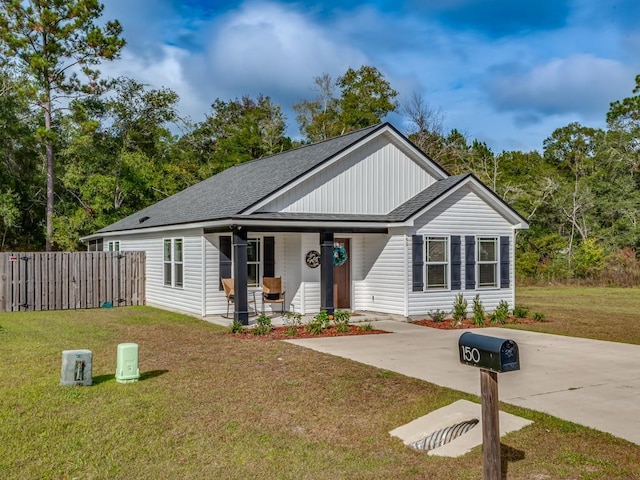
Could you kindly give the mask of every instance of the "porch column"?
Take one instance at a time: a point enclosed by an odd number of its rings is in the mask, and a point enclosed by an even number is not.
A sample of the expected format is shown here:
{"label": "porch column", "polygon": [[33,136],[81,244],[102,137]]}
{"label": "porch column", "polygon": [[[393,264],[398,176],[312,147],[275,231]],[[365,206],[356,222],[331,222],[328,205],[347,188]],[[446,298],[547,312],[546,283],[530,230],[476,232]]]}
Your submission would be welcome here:
{"label": "porch column", "polygon": [[240,322],[244,325],[249,325],[248,299],[247,296],[248,292],[247,287],[248,278],[247,261],[247,230],[242,227],[237,227],[233,233],[234,265],[234,301],[235,307],[234,316],[234,320]]}
{"label": "porch column", "polygon": [[320,284],[320,300],[321,310],[325,310],[329,313],[334,313],[334,302],[333,293],[334,287],[333,262],[334,232],[320,232],[321,273]]}

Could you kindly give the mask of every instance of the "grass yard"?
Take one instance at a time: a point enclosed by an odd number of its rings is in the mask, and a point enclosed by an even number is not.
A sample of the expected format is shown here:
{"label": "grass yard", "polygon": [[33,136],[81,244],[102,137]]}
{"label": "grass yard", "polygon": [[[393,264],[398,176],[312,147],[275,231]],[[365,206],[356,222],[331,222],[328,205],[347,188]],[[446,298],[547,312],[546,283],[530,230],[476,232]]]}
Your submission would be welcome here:
{"label": "grass yard", "polygon": [[[410,449],[387,433],[392,429],[460,398],[478,398],[392,373],[281,342],[232,338],[223,329],[192,318],[144,307],[97,310],[0,314],[0,360],[3,366],[0,381],[0,478],[5,479],[349,479],[479,479],[482,475],[480,447],[458,459],[435,458]],[[640,478],[640,446],[539,413],[504,405],[506,411],[532,419],[536,423],[502,439],[503,471],[508,479],[619,479]],[[62,349],[92,349],[94,386],[88,387],[59,387]],[[141,381],[130,384],[118,384],[114,377],[117,343],[136,342],[140,347]]]}
{"label": "grass yard", "polygon": [[549,321],[532,325],[518,326],[517,328],[556,334],[635,344],[640,344],[640,288],[620,288],[565,286],[553,286],[551,287],[517,287],[516,292],[516,304],[527,306],[531,312],[536,311],[544,313]]}

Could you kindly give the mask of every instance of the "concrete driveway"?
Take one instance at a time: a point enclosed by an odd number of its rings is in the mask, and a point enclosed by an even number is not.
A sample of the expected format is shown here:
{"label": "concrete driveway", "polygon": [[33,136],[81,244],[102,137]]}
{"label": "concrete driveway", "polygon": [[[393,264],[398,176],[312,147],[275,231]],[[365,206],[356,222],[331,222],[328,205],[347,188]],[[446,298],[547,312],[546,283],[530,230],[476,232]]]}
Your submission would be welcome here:
{"label": "concrete driveway", "polygon": [[[640,346],[497,328],[485,328],[474,333],[511,339],[516,341],[519,347],[521,370],[498,375],[500,401],[543,412],[617,436],[640,445]],[[439,330],[391,320],[382,320],[374,323],[376,328],[392,332],[394,334],[292,340],[291,343],[420,379],[439,385],[478,395],[480,391],[479,370],[459,363],[458,340],[463,331]]]}

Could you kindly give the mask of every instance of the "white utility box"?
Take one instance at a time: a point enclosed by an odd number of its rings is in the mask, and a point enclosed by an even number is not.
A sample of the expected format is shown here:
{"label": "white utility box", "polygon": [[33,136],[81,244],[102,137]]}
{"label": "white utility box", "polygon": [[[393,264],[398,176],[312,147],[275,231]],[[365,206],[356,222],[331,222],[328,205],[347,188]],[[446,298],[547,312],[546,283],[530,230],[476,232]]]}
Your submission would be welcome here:
{"label": "white utility box", "polygon": [[74,385],[83,386],[88,386],[92,385],[92,351],[88,350],[66,350],[62,352],[62,358],[61,379],[60,384],[66,386]]}
{"label": "white utility box", "polygon": [[117,364],[115,377],[117,382],[124,383],[134,382],[138,380],[140,376],[139,372],[138,357],[138,344],[134,343],[125,343],[117,345]]}

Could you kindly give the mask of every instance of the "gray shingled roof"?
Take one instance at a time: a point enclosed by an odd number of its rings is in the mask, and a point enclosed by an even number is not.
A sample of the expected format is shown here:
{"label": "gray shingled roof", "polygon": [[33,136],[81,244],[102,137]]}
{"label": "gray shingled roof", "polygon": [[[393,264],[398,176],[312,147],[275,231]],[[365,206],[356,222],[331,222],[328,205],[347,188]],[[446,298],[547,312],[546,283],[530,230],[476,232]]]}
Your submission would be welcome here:
{"label": "gray shingled roof", "polygon": [[[369,135],[388,124],[384,123],[363,129],[329,140],[312,144],[271,156],[237,165],[226,170],[102,229],[96,233],[101,233],[207,221],[229,218],[238,215],[251,206]],[[143,222],[139,222],[143,217],[149,217]]]}

